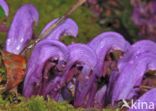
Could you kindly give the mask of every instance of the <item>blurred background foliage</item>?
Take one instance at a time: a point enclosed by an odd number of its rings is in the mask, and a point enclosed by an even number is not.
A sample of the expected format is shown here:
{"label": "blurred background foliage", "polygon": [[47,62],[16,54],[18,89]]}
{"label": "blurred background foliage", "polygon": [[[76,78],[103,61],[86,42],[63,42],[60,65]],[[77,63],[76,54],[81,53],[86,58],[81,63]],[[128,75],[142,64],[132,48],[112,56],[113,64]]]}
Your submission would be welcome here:
{"label": "blurred background foliage", "polygon": [[[36,7],[39,12],[40,16],[40,20],[38,25],[35,29],[35,31],[36,35],[40,35],[39,34],[46,24],[52,20],[59,17],[63,16],[64,13],[68,10],[69,6],[70,6],[76,1],[74,0],[7,0],[8,5],[9,3],[10,10],[10,14],[8,19],[7,22],[6,21],[8,28],[11,23],[15,14],[15,13],[19,7],[23,5],[23,4],[30,3],[36,6]],[[97,18],[94,16],[92,14],[87,8],[88,7],[80,7],[76,12],[72,14],[71,18],[74,19],[77,23],[79,27],[79,34],[76,40],[78,42],[85,42],[92,37],[96,35],[101,32],[102,32],[102,28],[97,24]],[[68,38],[66,41],[66,42],[70,41],[70,38]],[[3,40],[4,42],[4,33],[3,36],[2,34],[3,38],[2,42]],[[3,18],[0,20],[2,21],[5,19]]]}
{"label": "blurred background foliage", "polygon": [[[104,0],[97,0],[100,7],[103,9],[99,17],[97,14],[90,10],[91,4],[87,3],[81,7],[75,12],[72,14],[71,18],[75,20],[77,23],[79,27],[79,34],[77,38],[73,40],[69,37],[65,39],[62,40],[69,44],[71,41],[78,42],[82,42],[86,43],[87,42],[100,33],[106,31],[115,31],[119,32],[124,35],[125,38],[131,42],[133,42],[140,38],[136,35],[137,30],[133,25],[133,24],[131,20],[131,8],[130,1],[128,0],[121,0],[123,1],[115,0],[106,0],[102,2]],[[62,16],[75,1],[76,0],[43,0],[45,1],[37,0],[7,0],[8,5],[9,3],[10,10],[10,14],[8,18],[2,17],[0,19],[0,23],[4,23],[8,25],[6,26],[9,27],[18,8],[24,4],[29,3],[35,5],[40,15],[40,20],[38,25],[35,29],[35,36],[37,37],[45,25],[52,20],[61,16]],[[0,33],[0,45],[3,46],[4,42],[6,36],[5,33]],[[112,1],[116,1],[116,6],[112,6],[110,2]],[[110,13],[109,15],[107,14]]]}

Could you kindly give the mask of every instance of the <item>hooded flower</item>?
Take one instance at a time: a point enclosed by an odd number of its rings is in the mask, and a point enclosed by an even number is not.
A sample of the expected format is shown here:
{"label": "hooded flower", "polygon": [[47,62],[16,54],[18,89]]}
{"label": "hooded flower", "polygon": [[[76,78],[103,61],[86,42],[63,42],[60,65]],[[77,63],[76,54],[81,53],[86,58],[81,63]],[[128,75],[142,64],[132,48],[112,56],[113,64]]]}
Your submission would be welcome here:
{"label": "hooded flower", "polygon": [[92,49],[86,45],[82,44],[73,44],[68,46],[70,54],[69,61],[67,65],[66,71],[63,77],[62,78],[62,82],[60,82],[64,85],[66,83],[70,84],[71,81],[75,79],[76,79],[75,83],[73,84],[77,85],[75,87],[75,92],[74,97],[75,95],[74,104],[76,106],[81,106],[85,105],[85,102],[87,102],[87,98],[86,97],[89,92],[90,88],[91,89],[93,82],[95,78],[95,73],[94,75],[93,70],[96,64],[97,60],[96,55]]}
{"label": "hooded flower", "polygon": [[25,4],[27,5],[23,5],[16,13],[10,28],[8,34],[6,42],[5,50],[14,54],[19,54],[27,45],[31,39],[32,37],[33,32],[33,28],[34,24],[36,24],[37,23],[39,19],[39,15],[36,9],[33,5],[29,4]]}
{"label": "hooded flower", "polygon": [[129,61],[134,57],[138,57],[138,55],[145,53],[151,53],[149,52],[156,53],[155,46],[156,48],[156,43],[149,40],[143,40],[136,42],[132,47],[132,49],[130,46],[130,50],[129,50],[126,52],[124,57],[121,57],[123,58],[119,60],[118,67],[120,71],[126,64],[127,62],[128,64],[128,60]]}
{"label": "hooded flower", "polygon": [[108,52],[113,52],[115,50],[119,50],[123,52],[126,52],[128,49],[130,45],[124,38],[123,36],[118,33],[114,32],[106,32],[104,33],[103,33],[94,38],[88,45],[92,48],[93,48],[97,55],[98,61],[98,63],[96,67],[98,68],[96,68],[97,72],[96,70],[98,76],[101,77],[103,74],[104,61],[106,56],[106,54],[110,53]]}
{"label": "hooded flower", "polygon": [[[58,40],[62,37],[64,36],[68,36],[77,37],[78,32],[78,28],[77,24],[71,19],[69,18],[67,19],[61,24],[56,28],[50,32],[50,34],[46,37],[49,39],[54,39]],[[55,24],[58,19],[55,19],[53,20],[45,26],[46,27],[42,30],[41,34],[45,33],[45,29],[46,31],[51,25]]]}
{"label": "hooded flower", "polygon": [[[96,63],[97,65],[97,60],[96,55],[93,50],[85,45],[81,44],[74,44],[69,46],[70,54],[70,61],[74,63],[75,62],[80,62],[76,65],[78,65],[78,69],[80,70],[80,74],[78,76],[77,80],[78,80],[75,91],[75,96],[74,105],[76,106],[80,106],[85,104],[85,100],[87,103],[87,94],[88,94],[90,89],[91,89],[93,82],[95,79],[95,73],[93,71],[95,67]],[[80,64],[80,68],[79,66]]]}
{"label": "hooded flower", "polygon": [[29,97],[33,95],[43,94],[42,93],[44,92],[44,88],[47,86],[43,84],[46,83],[51,80],[51,77],[53,73],[51,74],[48,73],[52,67],[54,70],[54,68],[59,72],[61,72],[64,67],[65,63],[66,62],[67,62],[69,54],[67,47],[62,43],[56,40],[50,40],[44,39],[46,40],[43,40],[37,44],[32,52],[32,54],[30,58],[27,66],[27,70],[25,79],[24,84],[24,96]]}
{"label": "hooded flower", "polygon": [[0,0],[0,5],[4,11],[6,16],[10,15],[9,14],[9,9],[8,5],[5,0]]}
{"label": "hooded flower", "polygon": [[[133,45],[132,46],[129,50],[127,54],[124,55],[129,57],[124,57],[122,58],[127,58],[126,64],[125,62],[124,65],[120,65],[122,64],[122,60],[119,64],[119,74],[118,78],[114,84],[115,84],[113,91],[112,101],[113,103],[116,101],[123,99],[130,99],[134,97],[135,96],[137,96],[137,91],[140,90],[134,87],[139,86],[140,86],[141,83],[144,75],[147,72],[151,70],[154,71],[156,70],[156,54],[154,49],[150,49],[156,47],[156,44],[152,42],[148,41],[141,41]],[[145,45],[146,43],[146,47]]]}

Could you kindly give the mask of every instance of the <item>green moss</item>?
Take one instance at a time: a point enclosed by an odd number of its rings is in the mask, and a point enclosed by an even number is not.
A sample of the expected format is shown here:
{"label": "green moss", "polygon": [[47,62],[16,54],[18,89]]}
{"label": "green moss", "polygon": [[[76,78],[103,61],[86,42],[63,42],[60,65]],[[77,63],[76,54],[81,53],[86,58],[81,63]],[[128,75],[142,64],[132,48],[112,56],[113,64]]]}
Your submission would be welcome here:
{"label": "green moss", "polygon": [[49,111],[46,109],[46,105],[44,99],[41,97],[37,97],[39,98],[34,98],[30,101],[28,102],[28,106],[30,110],[31,111]]}
{"label": "green moss", "polygon": [[[100,110],[92,109],[87,109],[77,108],[77,109],[65,102],[59,102],[59,103],[54,101],[50,99],[46,101],[42,98],[44,97],[39,97],[40,96],[36,97],[33,97],[27,100],[24,98],[20,98],[21,100],[22,101],[18,104],[10,104],[10,103],[5,101],[0,98],[0,111],[98,111]],[[110,110],[105,110],[108,111],[112,111]]]}
{"label": "green moss", "polygon": [[109,108],[101,110],[97,109],[87,109],[79,108],[75,108],[71,105],[66,102],[57,102],[51,99],[49,99],[46,101],[42,98],[44,97],[38,96],[27,99],[23,97],[19,97],[21,101],[20,103],[13,104],[13,103],[11,104],[7,101],[2,99],[1,95],[0,97],[0,111],[119,111],[119,109],[111,109]]}

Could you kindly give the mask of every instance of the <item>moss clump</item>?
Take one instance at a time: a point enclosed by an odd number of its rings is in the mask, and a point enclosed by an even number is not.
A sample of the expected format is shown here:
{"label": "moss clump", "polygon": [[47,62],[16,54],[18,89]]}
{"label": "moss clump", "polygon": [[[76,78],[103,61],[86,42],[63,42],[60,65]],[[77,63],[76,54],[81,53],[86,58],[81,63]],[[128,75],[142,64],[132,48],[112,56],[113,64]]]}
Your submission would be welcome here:
{"label": "moss clump", "polygon": [[33,97],[29,99],[27,99],[23,97],[19,97],[21,101],[20,103],[16,104],[11,104],[7,101],[3,100],[0,96],[0,111],[121,111],[118,109],[112,109],[110,108],[101,110],[97,109],[87,109],[79,108],[75,108],[71,105],[66,102],[57,102],[53,100],[49,99],[46,101],[40,96],[35,96],[37,97]]}
{"label": "moss clump", "polygon": [[[96,109],[87,109],[77,108],[77,109],[65,102],[56,102],[50,99],[46,101],[42,98],[44,97],[37,96],[35,97],[33,97],[29,99],[26,99],[22,97],[20,97],[21,101],[20,103],[16,104],[10,104],[9,102],[2,100],[1,96],[0,98],[0,111],[100,111]],[[114,111],[116,110],[106,109],[104,110],[100,110],[103,111]],[[116,111],[118,111],[117,109]]]}

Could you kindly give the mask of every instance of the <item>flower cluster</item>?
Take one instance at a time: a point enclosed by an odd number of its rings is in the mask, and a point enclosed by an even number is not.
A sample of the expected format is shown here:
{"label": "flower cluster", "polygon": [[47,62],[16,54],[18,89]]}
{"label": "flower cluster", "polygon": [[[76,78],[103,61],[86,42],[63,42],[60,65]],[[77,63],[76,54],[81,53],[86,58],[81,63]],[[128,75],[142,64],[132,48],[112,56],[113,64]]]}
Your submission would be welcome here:
{"label": "flower cluster", "polygon": [[[156,49],[156,43],[146,40],[141,41],[137,42],[132,45],[127,41],[125,40],[123,36],[118,33],[114,32],[105,32],[97,36],[92,40],[86,44],[80,43],[74,43],[68,46],[58,40],[64,36],[71,36],[76,37],[78,33],[78,26],[72,19],[68,18],[61,24],[58,27],[51,31],[49,35],[38,43],[36,45],[33,49],[30,57],[27,64],[26,76],[24,82],[23,95],[28,98],[32,96],[38,95],[46,97],[45,99],[49,97],[57,101],[67,101],[72,104],[76,107],[92,107],[101,108],[105,107],[110,104],[114,106],[119,101],[123,99],[128,99],[128,100],[136,98],[137,100],[140,96],[139,93],[141,85],[146,73],[156,70]],[[30,41],[32,37],[33,29],[39,19],[39,15],[36,9],[33,5],[27,4],[19,9],[16,14],[9,30],[5,48],[6,51],[16,54],[20,54]],[[153,101],[156,106],[155,99],[150,97],[156,97],[156,91],[152,85],[151,88],[152,90],[144,94],[140,99],[142,101]],[[45,32],[45,30],[57,21],[57,18],[46,25],[41,34]]]}

